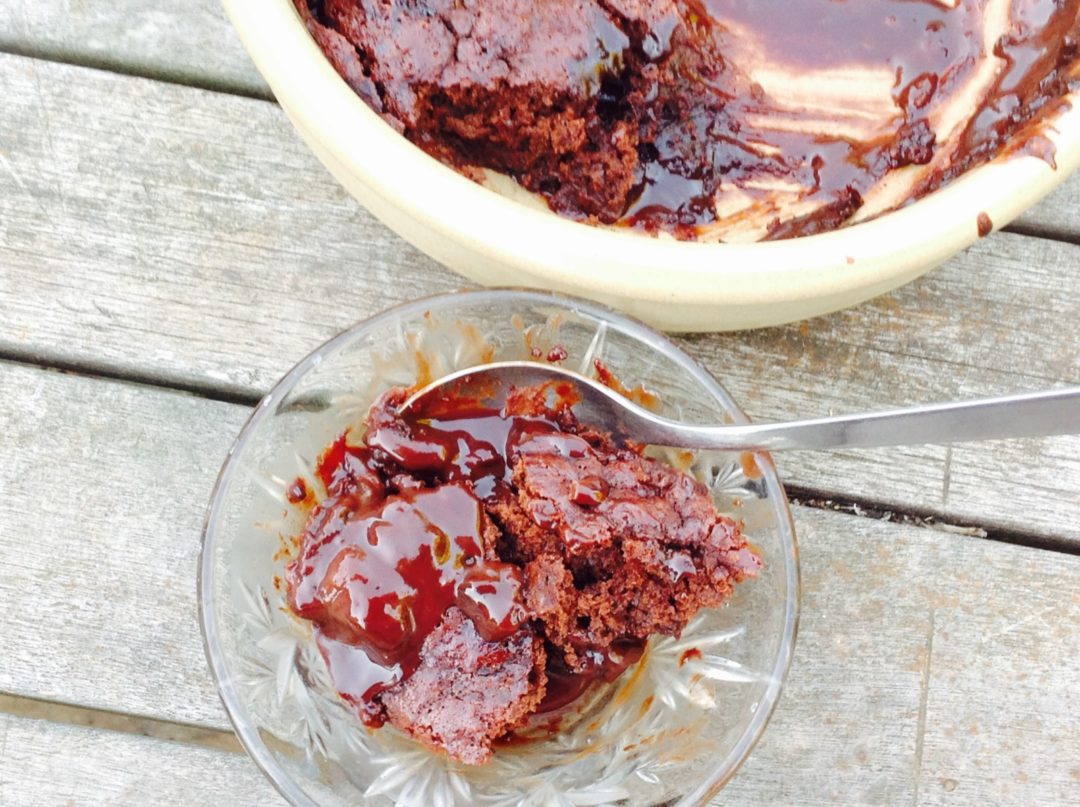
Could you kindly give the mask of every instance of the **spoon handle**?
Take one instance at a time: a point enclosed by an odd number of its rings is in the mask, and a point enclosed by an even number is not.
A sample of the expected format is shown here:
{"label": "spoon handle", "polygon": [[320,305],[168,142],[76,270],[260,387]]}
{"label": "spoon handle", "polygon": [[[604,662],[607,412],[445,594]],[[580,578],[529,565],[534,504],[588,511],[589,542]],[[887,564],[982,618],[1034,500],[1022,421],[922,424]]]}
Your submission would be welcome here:
{"label": "spoon handle", "polygon": [[780,450],[858,448],[928,443],[940,444],[976,440],[1045,436],[1080,432],[1080,386],[1064,389],[948,403],[933,404],[866,414],[856,414],[786,422],[720,427],[699,427],[677,424],[680,434],[671,434],[672,444],[695,448]]}

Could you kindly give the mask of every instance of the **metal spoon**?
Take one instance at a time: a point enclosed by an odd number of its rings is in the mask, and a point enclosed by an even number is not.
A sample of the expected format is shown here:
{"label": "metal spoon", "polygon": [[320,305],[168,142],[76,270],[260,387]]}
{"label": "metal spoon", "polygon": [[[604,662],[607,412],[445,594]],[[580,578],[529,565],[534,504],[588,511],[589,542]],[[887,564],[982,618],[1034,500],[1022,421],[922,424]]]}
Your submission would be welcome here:
{"label": "metal spoon", "polygon": [[401,405],[400,412],[431,396],[502,390],[550,382],[570,381],[582,398],[575,408],[582,421],[596,424],[641,443],[700,449],[745,450],[779,450],[857,448],[1080,433],[1080,387],[959,402],[940,403],[886,411],[774,423],[702,426],[683,423],[655,415],[595,380],[553,365],[511,360],[478,366],[450,374],[420,389]]}

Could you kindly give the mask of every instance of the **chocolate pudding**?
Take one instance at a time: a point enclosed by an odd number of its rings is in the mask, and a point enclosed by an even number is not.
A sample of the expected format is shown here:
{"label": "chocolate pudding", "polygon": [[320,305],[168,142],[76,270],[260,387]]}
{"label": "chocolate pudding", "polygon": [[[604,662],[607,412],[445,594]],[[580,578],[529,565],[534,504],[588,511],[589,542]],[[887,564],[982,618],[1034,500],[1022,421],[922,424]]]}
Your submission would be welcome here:
{"label": "chocolate pudding", "polygon": [[419,147],[473,177],[506,174],[562,215],[586,222],[667,233],[686,239],[741,241],[799,236],[836,228],[902,206],[1012,146],[1037,143],[1028,151],[1053,161],[1053,150],[1036,125],[1077,84],[1080,0],[877,0],[868,3],[825,0],[370,0],[294,0],[310,31],[343,78],[382,117]]}
{"label": "chocolate pudding", "polygon": [[737,584],[762,566],[733,521],[719,514],[703,484],[574,417],[572,388],[547,386],[510,391],[499,410],[465,397],[444,397],[397,413],[408,391],[393,389],[372,405],[361,433],[346,432],[323,453],[316,473],[325,493],[310,512],[297,555],[285,571],[289,605],[294,613],[310,622],[337,689],[370,727],[389,722],[406,733],[464,763],[483,764],[494,746],[539,713],[556,715],[586,691],[614,680],[640,656],[650,635],[678,635],[699,609],[722,605]]}

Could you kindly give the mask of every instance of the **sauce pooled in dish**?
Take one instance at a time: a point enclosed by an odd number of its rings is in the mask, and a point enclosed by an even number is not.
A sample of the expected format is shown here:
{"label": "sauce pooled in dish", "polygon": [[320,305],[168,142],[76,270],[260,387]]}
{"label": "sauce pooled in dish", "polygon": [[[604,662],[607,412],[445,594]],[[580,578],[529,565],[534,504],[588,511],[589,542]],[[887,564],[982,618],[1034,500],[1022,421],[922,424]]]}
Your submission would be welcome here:
{"label": "sauce pooled in dish", "polygon": [[1036,125],[1077,82],[1079,70],[1080,0],[479,0],[294,0],[314,38],[350,86],[387,121],[425,151],[481,180],[505,174],[563,215],[580,220],[708,240],[743,241],[792,237],[833,229],[901,206],[1011,146],[1053,161],[1053,147]]}

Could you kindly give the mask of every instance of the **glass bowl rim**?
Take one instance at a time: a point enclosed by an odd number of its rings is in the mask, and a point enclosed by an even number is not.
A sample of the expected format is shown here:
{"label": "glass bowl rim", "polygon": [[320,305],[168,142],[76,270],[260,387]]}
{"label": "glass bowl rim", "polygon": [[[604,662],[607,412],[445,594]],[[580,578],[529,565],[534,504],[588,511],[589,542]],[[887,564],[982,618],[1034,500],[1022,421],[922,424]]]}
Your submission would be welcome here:
{"label": "glass bowl rim", "polygon": [[[360,333],[390,320],[421,314],[435,303],[460,301],[477,302],[502,300],[552,304],[617,324],[622,329],[680,364],[715,397],[723,401],[737,423],[749,423],[749,418],[709,371],[667,337],[634,318],[598,303],[556,292],[518,287],[497,287],[443,292],[412,299],[381,311],[354,324],[315,348],[294,365],[256,405],[231,445],[215,482],[204,518],[196,581],[199,626],[206,656],[220,698],[239,741],[250,758],[288,802],[299,807],[319,807],[279,763],[262,738],[234,686],[219,639],[212,587],[214,550],[219,542],[218,519],[224,493],[236,469],[236,460],[258,428],[307,373]],[[797,542],[790,506],[770,454],[754,454],[771,500],[776,502],[787,592],[781,640],[765,693],[741,736],[704,782],[676,802],[676,807],[702,804],[718,792],[739,769],[761,737],[777,705],[793,655],[799,620],[800,580]]]}

